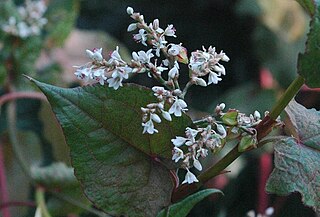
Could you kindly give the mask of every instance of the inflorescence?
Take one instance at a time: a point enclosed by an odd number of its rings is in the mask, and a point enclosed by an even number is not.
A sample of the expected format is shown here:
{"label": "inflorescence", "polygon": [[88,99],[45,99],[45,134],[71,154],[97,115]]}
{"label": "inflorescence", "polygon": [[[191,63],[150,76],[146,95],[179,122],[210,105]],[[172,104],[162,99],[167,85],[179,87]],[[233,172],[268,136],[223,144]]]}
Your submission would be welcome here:
{"label": "inflorescence", "polygon": [[[182,43],[176,44],[167,42],[167,37],[176,37],[176,30],[172,24],[169,25],[165,28],[161,28],[158,19],[149,24],[146,23],[143,15],[134,11],[132,7],[128,7],[127,12],[134,21],[127,28],[128,32],[137,31],[137,33],[133,34],[133,39],[138,43],[151,48],[145,51],[132,52],[132,58],[130,62],[126,61],[121,57],[118,46],[111,54],[108,59],[103,58],[102,49],[85,50],[87,55],[92,61],[80,66],[74,66],[77,68],[75,74],[78,78],[87,82],[94,83],[106,84],[116,90],[121,87],[124,80],[129,78],[129,74],[134,74],[147,73],[148,76],[157,80],[162,86],[153,86],[152,90],[157,100],[141,108],[142,114],[142,133],[153,134],[158,132],[154,123],[161,123],[162,118],[168,121],[172,121],[172,116],[181,117],[188,109],[184,97],[188,90],[193,85],[199,85],[205,87],[211,84],[216,84],[222,80],[221,76],[226,75],[226,71],[221,62],[228,62],[229,58],[223,51],[217,52],[215,47],[204,48],[191,52],[191,57],[188,58],[186,48],[182,46]],[[256,111],[253,115],[247,116],[239,111],[230,109],[226,112],[223,112],[226,106],[222,103],[216,107],[215,114],[198,121],[194,122],[196,128],[186,128],[184,137],[178,136],[171,140],[174,146],[172,152],[172,160],[177,163],[181,162],[180,167],[188,171],[182,184],[187,183],[199,182],[197,178],[190,170],[193,167],[200,171],[203,169],[199,159],[207,156],[209,152],[217,153],[224,145],[228,136],[234,138],[247,138],[244,142],[245,148],[255,147],[257,143],[255,126],[261,121],[260,113]],[[180,68],[180,64],[188,64],[189,72],[189,80],[182,89],[179,82]],[[163,76],[165,72],[167,76]]]}

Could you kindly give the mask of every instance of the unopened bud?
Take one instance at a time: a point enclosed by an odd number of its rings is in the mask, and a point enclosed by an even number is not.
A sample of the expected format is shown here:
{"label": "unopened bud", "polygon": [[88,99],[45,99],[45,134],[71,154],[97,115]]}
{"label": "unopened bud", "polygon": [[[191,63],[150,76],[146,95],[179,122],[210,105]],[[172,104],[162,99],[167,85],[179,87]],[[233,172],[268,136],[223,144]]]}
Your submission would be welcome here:
{"label": "unopened bud", "polygon": [[259,112],[257,111],[255,111],[254,114],[254,118],[258,120],[261,119],[261,116]]}
{"label": "unopened bud", "polygon": [[132,15],[134,12],[133,8],[131,7],[127,7],[127,11],[126,9],[128,15]]}
{"label": "unopened bud", "polygon": [[157,123],[161,123],[161,119],[160,118],[157,114],[153,113],[152,115],[151,113],[151,119]]}
{"label": "unopened bud", "polygon": [[137,29],[137,24],[135,23],[133,23],[129,25],[127,29],[128,33],[129,32],[133,31]]}
{"label": "unopened bud", "polygon": [[170,113],[166,111],[162,110],[162,114],[163,118],[164,118],[169,121],[173,121],[172,120]]}
{"label": "unopened bud", "polygon": [[196,78],[195,82],[197,86],[198,85],[205,87],[207,86],[207,84],[204,79],[200,78]]}

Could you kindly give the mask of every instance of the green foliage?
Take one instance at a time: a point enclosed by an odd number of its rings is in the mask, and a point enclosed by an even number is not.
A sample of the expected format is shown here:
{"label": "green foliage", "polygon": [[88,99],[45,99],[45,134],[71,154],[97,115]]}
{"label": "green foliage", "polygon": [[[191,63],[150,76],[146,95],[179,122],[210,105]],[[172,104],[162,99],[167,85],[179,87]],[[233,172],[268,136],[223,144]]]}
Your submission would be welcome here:
{"label": "green foliage", "polygon": [[316,0],[295,0],[311,15],[313,15],[316,9],[315,4],[316,4]]}
{"label": "green foliage", "polygon": [[48,19],[48,23],[45,27],[47,34],[46,42],[49,47],[53,47],[62,46],[64,41],[67,37],[71,31],[73,27],[76,20],[79,8],[79,4],[78,0],[52,0],[49,5],[47,11],[45,15]]}
{"label": "green foliage", "polygon": [[297,191],[301,193],[304,204],[312,207],[318,212],[320,212],[320,193],[319,189],[320,177],[320,142],[319,138],[320,126],[320,112],[313,110],[315,109],[309,110],[292,100],[286,111],[296,131],[295,136],[297,138],[290,137],[280,140],[275,144],[275,168],[268,180],[266,188],[268,192],[284,195]]}
{"label": "green foliage", "polygon": [[170,206],[160,211],[157,217],[185,217],[195,205],[206,197],[214,193],[219,193],[223,194],[220,190],[214,189],[207,189],[198,192],[189,196],[181,201]]}
{"label": "green foliage", "polygon": [[[318,1],[314,1],[315,6],[315,10],[312,16],[310,23],[310,30],[308,34],[308,38],[306,44],[306,49],[303,54],[299,54],[298,61],[298,66],[299,74],[304,77],[307,85],[312,88],[320,87],[320,46],[319,48],[320,42],[320,4]],[[310,0],[309,3],[310,6]]]}
{"label": "green foliage", "polygon": [[251,135],[246,135],[242,137],[238,146],[238,150],[239,152],[243,152],[250,148],[255,146],[257,142],[255,138]]}
{"label": "green foliage", "polygon": [[116,91],[114,89],[98,85],[67,89],[52,86],[33,80],[36,84],[46,95],[63,129],[67,142],[71,149],[71,155],[77,178],[82,184],[86,195],[94,204],[106,212],[112,215],[141,216],[154,216],[161,208],[170,204],[171,192],[173,188],[169,170],[151,158],[157,156],[170,159],[172,146],[170,140],[175,135],[183,134],[184,128],[192,122],[185,114],[181,119],[174,118],[172,122],[163,121],[162,125],[157,126],[159,133],[155,135],[142,135],[141,116],[140,108],[155,99],[151,91],[140,86],[129,84]]}

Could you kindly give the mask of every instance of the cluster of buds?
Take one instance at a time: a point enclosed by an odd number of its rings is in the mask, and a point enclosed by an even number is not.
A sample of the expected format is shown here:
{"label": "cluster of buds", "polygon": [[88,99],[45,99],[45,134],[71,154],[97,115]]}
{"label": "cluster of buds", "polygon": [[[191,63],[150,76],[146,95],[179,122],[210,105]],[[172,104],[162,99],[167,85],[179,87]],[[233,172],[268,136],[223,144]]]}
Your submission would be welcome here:
{"label": "cluster of buds", "polygon": [[18,17],[11,16],[6,24],[3,24],[1,27],[3,31],[11,35],[18,36],[16,37],[26,38],[30,36],[36,35],[40,35],[41,31],[41,30],[46,23],[47,23],[47,19],[43,17],[44,14],[47,9],[47,7],[44,0],[35,1],[27,0],[26,1],[24,6],[22,6],[18,7]]}

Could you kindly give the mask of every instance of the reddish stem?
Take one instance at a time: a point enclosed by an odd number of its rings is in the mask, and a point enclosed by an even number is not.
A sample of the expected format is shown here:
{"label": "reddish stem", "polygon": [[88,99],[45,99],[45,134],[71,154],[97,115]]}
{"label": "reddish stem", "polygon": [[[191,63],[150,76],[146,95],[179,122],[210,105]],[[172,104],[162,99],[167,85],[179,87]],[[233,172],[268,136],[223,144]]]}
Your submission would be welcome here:
{"label": "reddish stem", "polygon": [[42,100],[46,101],[47,100],[45,96],[41,93],[35,92],[12,92],[5,94],[0,97],[0,107],[7,102],[13,100],[25,98],[29,98]]}
{"label": "reddish stem", "polygon": [[[0,200],[2,203],[6,203],[9,199],[7,185],[6,175],[4,162],[3,151],[3,146],[4,145],[0,144]],[[11,217],[9,208],[4,207],[1,211],[3,217]]]}
{"label": "reddish stem", "polygon": [[34,202],[24,201],[26,202],[20,201],[12,201],[8,202],[0,204],[0,210],[4,209],[8,207],[26,206],[31,207],[36,207],[36,204]]}
{"label": "reddish stem", "polygon": [[260,158],[259,162],[260,166],[260,170],[258,186],[258,198],[257,209],[258,213],[264,213],[268,206],[269,205],[268,196],[265,191],[265,188],[267,180],[272,169],[272,158],[270,154],[268,153],[264,153]]}

